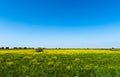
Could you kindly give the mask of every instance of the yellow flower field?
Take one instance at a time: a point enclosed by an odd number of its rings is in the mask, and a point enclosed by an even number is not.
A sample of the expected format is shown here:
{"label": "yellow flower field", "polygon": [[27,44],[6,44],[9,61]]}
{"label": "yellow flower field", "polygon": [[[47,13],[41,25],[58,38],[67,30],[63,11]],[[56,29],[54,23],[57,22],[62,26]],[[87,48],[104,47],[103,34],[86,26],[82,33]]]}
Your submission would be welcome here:
{"label": "yellow flower field", "polygon": [[36,50],[32,49],[29,49],[25,50],[0,50],[0,54],[9,54],[7,53],[14,54],[117,54],[115,53],[119,54],[120,52],[120,50],[115,51],[117,50],[97,50],[87,49],[89,50],[85,49],[86,50],[80,49],[70,49],[68,50],[64,49],[66,50],[60,49],[48,49],[50,50],[46,49],[42,52],[40,53],[34,51]]}
{"label": "yellow flower field", "polygon": [[76,49],[71,49],[67,50],[59,49],[46,49],[42,52],[36,52],[35,50],[31,49],[29,49],[24,50],[0,50],[0,77],[120,77],[120,51],[118,50],[96,50],[88,49],[90,50]]}

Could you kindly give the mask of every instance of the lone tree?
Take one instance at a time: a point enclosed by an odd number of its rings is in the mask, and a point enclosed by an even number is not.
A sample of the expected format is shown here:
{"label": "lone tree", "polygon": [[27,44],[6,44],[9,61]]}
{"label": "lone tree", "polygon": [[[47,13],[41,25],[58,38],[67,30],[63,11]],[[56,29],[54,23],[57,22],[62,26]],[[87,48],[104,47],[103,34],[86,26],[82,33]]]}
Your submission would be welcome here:
{"label": "lone tree", "polygon": [[43,52],[43,48],[38,48],[37,47],[36,52]]}

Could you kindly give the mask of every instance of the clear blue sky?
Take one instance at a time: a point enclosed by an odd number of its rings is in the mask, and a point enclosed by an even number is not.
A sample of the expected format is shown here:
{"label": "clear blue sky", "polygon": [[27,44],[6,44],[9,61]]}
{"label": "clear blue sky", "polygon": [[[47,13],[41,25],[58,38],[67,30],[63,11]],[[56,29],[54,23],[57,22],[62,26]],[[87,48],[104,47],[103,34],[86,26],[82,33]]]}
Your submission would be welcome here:
{"label": "clear blue sky", "polygon": [[120,47],[120,0],[0,0],[0,46],[8,46],[12,47],[16,46],[39,47],[94,47]]}

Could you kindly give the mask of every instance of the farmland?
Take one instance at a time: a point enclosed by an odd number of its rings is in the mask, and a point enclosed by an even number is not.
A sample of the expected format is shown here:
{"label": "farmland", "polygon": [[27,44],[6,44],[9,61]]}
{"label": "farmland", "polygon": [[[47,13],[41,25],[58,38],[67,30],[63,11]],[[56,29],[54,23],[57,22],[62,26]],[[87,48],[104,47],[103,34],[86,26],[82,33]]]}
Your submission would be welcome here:
{"label": "farmland", "polygon": [[61,49],[46,49],[42,52],[35,52],[35,50],[33,49],[27,49],[25,50],[0,50],[0,77],[120,77],[120,51],[118,50],[102,50],[82,49],[76,49],[78,50],[73,49],[69,49],[65,50]]}

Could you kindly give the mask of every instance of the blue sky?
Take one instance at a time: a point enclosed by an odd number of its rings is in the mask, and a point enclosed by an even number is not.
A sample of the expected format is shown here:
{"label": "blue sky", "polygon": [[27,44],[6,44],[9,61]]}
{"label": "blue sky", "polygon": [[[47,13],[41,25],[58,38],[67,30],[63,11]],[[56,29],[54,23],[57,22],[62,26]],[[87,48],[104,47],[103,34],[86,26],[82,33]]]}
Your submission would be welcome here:
{"label": "blue sky", "polygon": [[22,46],[23,48],[24,46],[31,47],[81,47],[90,47],[94,48],[99,47],[99,48],[103,47],[120,47],[120,1],[118,0],[0,0],[0,46],[18,47]]}

